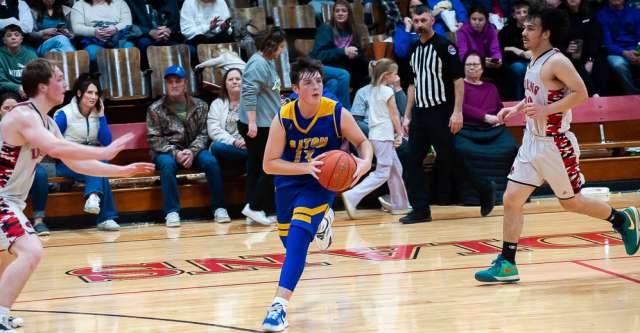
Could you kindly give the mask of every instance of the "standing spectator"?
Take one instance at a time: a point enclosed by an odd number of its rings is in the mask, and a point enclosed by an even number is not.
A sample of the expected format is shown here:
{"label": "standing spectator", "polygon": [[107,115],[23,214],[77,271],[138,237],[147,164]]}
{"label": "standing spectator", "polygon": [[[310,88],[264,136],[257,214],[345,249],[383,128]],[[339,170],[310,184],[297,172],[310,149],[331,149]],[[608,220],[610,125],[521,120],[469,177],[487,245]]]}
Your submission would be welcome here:
{"label": "standing spectator", "polygon": [[609,0],[609,5],[605,7],[598,13],[597,17],[602,29],[604,43],[603,43],[608,55],[607,59],[613,70],[621,81],[623,90],[625,95],[640,94],[640,88],[634,82],[634,72],[640,72],[640,53],[637,48],[640,44],[640,10],[629,6],[625,6],[625,0]]}
{"label": "standing spectator", "polygon": [[37,44],[37,54],[42,57],[49,52],[71,52],[76,50],[71,41],[73,36],[69,19],[71,8],[65,5],[63,0],[42,0],[37,2],[33,12],[35,24],[34,29],[30,36]]}
{"label": "standing spectator", "polygon": [[[34,180],[30,190],[29,195],[31,198],[33,216],[32,217],[34,229],[39,236],[46,236],[50,234],[49,229],[43,221],[45,216],[45,208],[48,195],[48,176],[44,167],[40,164],[36,165]],[[0,95],[0,119],[16,105],[20,99],[16,93],[12,92],[7,92]]]}
{"label": "standing spectator", "polygon": [[362,36],[355,22],[351,5],[345,0],[337,0],[333,8],[333,14],[330,23],[320,26],[316,32],[314,46],[310,54],[311,57],[320,60],[324,66],[324,78],[327,83],[333,80],[339,84],[335,86],[328,85],[328,89],[337,96],[345,108],[350,109],[351,107],[349,92],[349,87],[356,89],[368,84],[368,62],[363,53]]}
{"label": "standing spectator", "polygon": [[453,136],[462,128],[462,105],[464,94],[463,71],[456,47],[445,38],[435,33],[433,29],[434,19],[428,7],[418,6],[413,17],[414,28],[421,38],[413,45],[409,63],[414,82],[408,89],[408,100],[403,123],[404,131],[409,133],[409,152],[408,175],[412,180],[408,185],[408,192],[413,211],[399,221],[405,224],[431,221],[429,192],[426,188],[426,179],[423,166],[423,161],[432,144],[437,152],[435,168],[434,184],[442,201],[446,201],[452,193],[453,147]]}
{"label": "standing spectator", "polygon": [[499,68],[502,64],[502,58],[500,46],[498,38],[498,33],[494,26],[488,22],[488,11],[481,7],[475,7],[470,10],[470,17],[469,22],[464,23],[463,27],[457,31],[457,45],[461,61],[470,51],[476,51],[484,60],[488,68],[492,69]]}
{"label": "standing spectator", "polygon": [[394,92],[390,85],[397,81],[397,74],[398,66],[392,60],[384,58],[370,63],[372,82],[370,92],[367,98],[369,106],[369,116],[370,126],[368,136],[373,148],[377,160],[376,169],[361,182],[351,189],[342,193],[342,199],[348,216],[352,219],[356,218],[356,208],[359,202],[368,194],[387,182],[390,192],[391,214],[406,214],[409,210],[409,203],[404,183],[402,177],[403,169],[395,149],[401,145],[404,136],[394,96]]}
{"label": "standing spectator", "polygon": [[196,50],[197,45],[203,43],[220,43],[233,42],[233,30],[230,23],[231,16],[228,6],[224,0],[186,0],[182,6],[180,13],[180,29],[191,49],[192,53]]}
{"label": "standing spectator", "polygon": [[508,100],[522,100],[524,97],[524,78],[531,54],[525,50],[522,38],[522,33],[524,29],[524,22],[529,13],[530,5],[524,1],[517,1],[512,7],[513,12],[512,17],[504,28],[499,32],[499,42],[503,51],[503,60],[504,64],[503,68],[507,71],[508,80],[506,80],[505,85],[508,90]]}
{"label": "standing spectator", "polygon": [[[81,74],[72,88],[73,97],[69,103],[54,113],[54,119],[65,139],[80,144],[94,146],[107,146],[111,143],[112,138],[104,112],[104,107],[101,100],[102,91],[98,80],[88,74]],[[95,177],[77,173],[71,169],[63,161],[57,161],[56,166],[56,171],[58,175],[85,183],[84,196],[85,200],[84,211],[88,213],[97,215],[97,229],[105,231],[117,231],[120,227],[114,219],[118,217],[108,177]]]}
{"label": "standing spectator", "polygon": [[89,53],[91,62],[95,64],[97,52],[104,48],[127,48],[135,46],[129,39],[136,35],[139,35],[139,29],[132,27],[132,19],[130,9],[125,0],[79,0],[74,5],[71,14],[71,22],[73,33],[80,37],[85,50]]}
{"label": "standing spectator", "polygon": [[239,118],[240,96],[242,81],[242,73],[240,69],[235,68],[227,71],[223,77],[223,84],[221,94],[222,98],[215,99],[211,104],[207,118],[207,129],[209,137],[212,141],[210,151],[216,158],[222,164],[228,163],[233,164],[246,164],[247,156],[246,142],[238,130],[237,123]]}
{"label": "standing spectator", "polygon": [[[568,45],[563,46],[562,51],[572,62],[586,86],[590,96],[597,95],[606,87],[593,78],[594,76],[603,71],[596,64],[600,64],[599,50],[602,43],[602,34],[595,18],[590,12],[588,4],[586,0],[563,0],[568,13],[569,19]],[[601,80],[606,83],[606,76]]]}
{"label": "standing spectator", "polygon": [[12,24],[5,27],[2,33],[4,46],[0,48],[0,91],[12,91],[19,94],[21,98],[25,98],[26,96],[23,90],[22,83],[22,71],[29,62],[37,58],[36,53],[29,48],[21,46],[24,39],[22,30],[18,25]]}
{"label": "standing spectator", "polygon": [[211,197],[211,208],[216,222],[221,223],[231,222],[227,211],[224,207],[224,199],[223,182],[218,162],[207,149],[208,138],[207,133],[207,123],[208,105],[203,101],[188,95],[186,84],[186,75],[183,68],[173,64],[165,70],[164,76],[167,94],[149,106],[147,113],[148,139],[155,164],[160,173],[163,198],[163,207],[166,214],[165,221],[167,227],[180,227],[180,206],[176,175],[179,168],[189,169],[194,168],[205,173]]}
{"label": "standing spectator", "polygon": [[180,32],[180,19],[179,8],[176,0],[153,0],[149,1],[141,0],[126,0],[132,15],[132,21],[141,31],[141,35],[134,40],[135,44],[140,50],[143,63],[146,69],[147,64],[146,49],[151,45],[176,45],[182,38]]}
{"label": "standing spectator", "polygon": [[29,5],[25,1],[19,0],[0,0],[0,29],[4,29],[9,25],[18,25],[24,33],[31,33],[33,30],[33,17]]}
{"label": "standing spectator", "polygon": [[241,88],[239,121],[238,128],[245,141],[248,155],[247,165],[246,194],[247,203],[242,211],[245,216],[252,220],[264,225],[268,225],[273,223],[266,215],[264,211],[274,203],[274,195],[273,178],[264,172],[262,163],[267,140],[272,119],[280,108],[280,91],[281,83],[274,62],[286,46],[285,33],[279,30],[270,30],[259,45],[259,52],[255,53],[247,62]]}

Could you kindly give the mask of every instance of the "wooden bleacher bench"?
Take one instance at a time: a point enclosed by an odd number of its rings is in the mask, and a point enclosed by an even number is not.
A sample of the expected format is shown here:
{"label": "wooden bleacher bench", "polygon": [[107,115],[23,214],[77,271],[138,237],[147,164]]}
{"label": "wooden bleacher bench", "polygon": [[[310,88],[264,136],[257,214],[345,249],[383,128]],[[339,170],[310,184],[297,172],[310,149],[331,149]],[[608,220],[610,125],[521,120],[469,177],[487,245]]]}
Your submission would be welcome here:
{"label": "wooden bleacher bench", "polygon": [[[636,108],[640,103],[640,94],[631,96],[622,96],[591,98],[584,104],[572,110],[572,118],[571,130],[577,137],[581,152],[581,167],[587,181],[640,180],[640,156],[630,156],[626,152],[626,148],[640,147],[640,111]],[[506,124],[516,140],[521,141],[524,129],[524,116],[520,114],[508,120]],[[504,105],[509,106],[516,103],[509,102]]]}

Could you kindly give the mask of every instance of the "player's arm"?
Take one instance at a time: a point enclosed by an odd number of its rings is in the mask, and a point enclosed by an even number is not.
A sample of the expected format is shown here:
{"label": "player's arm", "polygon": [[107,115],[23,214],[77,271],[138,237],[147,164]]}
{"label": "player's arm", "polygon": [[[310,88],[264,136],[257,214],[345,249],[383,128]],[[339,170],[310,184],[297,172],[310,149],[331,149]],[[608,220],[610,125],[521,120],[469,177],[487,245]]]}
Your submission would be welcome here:
{"label": "player's arm", "polygon": [[570,60],[564,56],[554,56],[549,63],[552,67],[552,72],[555,78],[560,81],[566,86],[570,93],[560,100],[548,105],[546,115],[562,112],[566,112],[577,106],[582,104],[587,101],[588,97],[587,88]]}
{"label": "player's arm", "polygon": [[278,115],[272,121],[269,132],[268,139],[265,149],[263,161],[263,168],[266,174],[289,175],[299,175],[310,174],[316,178],[320,171],[319,167],[324,163],[318,160],[318,157],[307,163],[297,163],[283,160],[281,157],[285,148],[286,134],[284,129],[281,124]]}
{"label": "player's arm", "polygon": [[68,160],[63,160],[64,164],[68,166],[72,170],[80,174],[99,177],[129,177],[141,174],[149,174],[153,172],[155,168],[154,163],[134,163],[122,166],[100,162],[96,160],[75,160],[72,159]]}
{"label": "player's arm", "polygon": [[41,120],[34,114],[29,114],[22,112],[16,112],[13,116],[15,115],[16,129],[19,135],[23,137],[26,142],[50,156],[58,159],[69,160],[85,160],[89,159],[102,160],[108,160],[114,157],[124,148],[126,143],[134,136],[127,134],[112,142],[109,146],[103,147],[98,147],[83,145],[71,142],[55,136],[42,125]]}
{"label": "player's arm", "polygon": [[354,180],[351,186],[355,185],[362,176],[370,170],[373,156],[373,149],[370,142],[366,138],[363,132],[361,131],[352,115],[347,110],[343,108],[341,114],[341,131],[343,136],[356,147],[359,153],[359,158],[354,156],[357,166],[353,176]]}

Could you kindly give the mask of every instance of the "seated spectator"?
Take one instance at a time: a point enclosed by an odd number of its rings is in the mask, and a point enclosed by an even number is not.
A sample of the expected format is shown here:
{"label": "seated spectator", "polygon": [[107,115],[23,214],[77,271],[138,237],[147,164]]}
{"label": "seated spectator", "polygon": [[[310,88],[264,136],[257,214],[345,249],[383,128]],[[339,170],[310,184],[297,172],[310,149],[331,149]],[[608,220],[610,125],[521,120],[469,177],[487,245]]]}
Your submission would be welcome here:
{"label": "seated spectator", "polygon": [[[101,98],[102,92],[98,79],[93,77],[89,74],[80,74],[71,90],[73,97],[69,103],[54,113],[54,119],[65,139],[80,144],[95,146],[108,146],[112,140],[111,132],[108,127]],[[85,200],[84,211],[90,214],[97,215],[97,229],[105,231],[117,231],[120,227],[114,219],[118,216],[108,178],[83,175],[72,170],[61,161],[57,161],[56,166],[57,175],[85,183],[84,196]]]}
{"label": "seated spectator", "polygon": [[629,6],[625,6],[625,0],[609,0],[609,4],[596,15],[600,23],[603,35],[603,44],[606,49],[608,55],[607,59],[613,70],[621,81],[623,90],[625,95],[636,94],[640,94],[640,89],[634,82],[634,73],[640,73],[640,53],[637,48],[640,42],[640,10]]}
{"label": "seated spectator", "polygon": [[180,12],[180,29],[192,51],[196,51],[196,45],[204,43],[220,43],[233,42],[233,31],[230,20],[231,18],[229,8],[224,0],[185,0]]}
{"label": "seated spectator", "polygon": [[[433,30],[442,36],[447,37],[446,33],[449,31],[455,32],[462,27],[462,24],[468,21],[468,15],[464,6],[460,0],[429,0],[425,2],[432,11],[432,15],[435,19],[435,23],[433,25]],[[453,30],[446,24],[442,13],[446,11],[455,11],[455,19],[457,23]]]}
{"label": "seated spectator", "polygon": [[63,0],[41,0],[36,3],[37,7],[33,10],[35,24],[33,32],[29,35],[37,47],[37,54],[42,57],[49,52],[71,52],[76,50],[71,41],[73,36],[69,19],[71,8],[65,5]]}
{"label": "seated spectator", "polygon": [[[38,235],[43,236],[49,235],[50,231],[44,222],[46,201],[48,197],[48,176],[43,166],[38,164],[35,170],[34,180],[30,190],[29,195],[31,197],[32,211],[33,213],[32,218],[34,229]],[[16,93],[12,92],[6,92],[0,95],[0,119],[16,105],[20,99]]]}
{"label": "seated spectator", "polygon": [[71,22],[73,33],[81,38],[81,42],[85,50],[89,53],[91,62],[95,65],[96,57],[98,51],[104,48],[125,48],[134,47],[134,43],[129,40],[141,35],[140,29],[132,25],[132,19],[130,9],[125,0],[79,0],[74,5],[71,14]]}
{"label": "seated spectator", "polygon": [[363,0],[364,9],[363,7],[364,15],[364,22],[371,30],[376,28],[373,24],[373,6],[374,2],[378,2],[383,11],[385,15],[384,21],[385,25],[384,30],[387,35],[392,36],[393,34],[394,28],[397,24],[402,22],[402,17],[398,5],[397,1],[393,0]]}
{"label": "seated spectator", "polygon": [[22,45],[24,39],[22,30],[18,25],[12,24],[5,27],[2,33],[4,46],[0,48],[0,91],[11,91],[19,94],[22,99],[26,97],[22,87],[22,71],[29,62],[37,58],[36,53],[29,48]]}
{"label": "seated spectator", "polygon": [[209,137],[212,141],[210,151],[221,164],[242,165],[246,164],[247,156],[246,142],[236,127],[239,117],[240,94],[242,82],[242,73],[240,69],[230,69],[223,75],[223,84],[221,94],[222,97],[213,101],[209,109],[207,120],[207,130]]}
{"label": "seated spectator", "polygon": [[17,25],[21,28],[23,32],[27,34],[33,32],[33,18],[30,7],[25,1],[19,0],[0,0],[0,29],[4,29],[9,25]]}
{"label": "seated spectator", "polygon": [[349,93],[349,87],[356,89],[366,85],[369,81],[368,74],[368,61],[364,56],[362,44],[362,36],[355,22],[351,5],[345,0],[337,0],[333,8],[333,14],[330,23],[320,26],[316,32],[314,46],[309,56],[323,62],[325,84],[329,90],[337,96],[345,108],[350,109],[351,105]]}
{"label": "seated spectator", "polygon": [[412,17],[414,14],[416,7],[423,5],[422,0],[410,0],[408,3],[408,7],[407,11],[410,17],[404,17],[401,23],[399,22],[395,28],[393,37],[394,43],[394,55],[398,58],[408,58],[411,47],[414,41],[419,40],[419,35],[414,31]]}
{"label": "seated spectator", "polygon": [[147,47],[151,45],[174,45],[181,41],[182,37],[180,33],[180,14],[178,5],[176,0],[155,0],[151,1],[139,0],[126,0],[131,11],[132,21],[141,31],[141,35],[134,40],[135,44],[140,50],[141,55],[143,59],[143,64],[147,64],[146,51]]}
{"label": "seated spectator", "polygon": [[517,146],[512,136],[498,120],[496,115],[503,107],[497,88],[493,84],[481,81],[484,68],[484,58],[478,53],[473,51],[468,53],[463,61],[465,67],[463,111],[463,127],[454,140],[458,170],[479,196],[479,200],[474,198],[470,200],[468,191],[462,190],[464,204],[481,204],[481,215],[485,216],[490,212],[495,202],[496,181],[500,183],[500,189],[504,190],[506,186],[506,176],[509,171],[517,150]]}
{"label": "seated spectator", "polygon": [[[481,7],[485,9],[489,12],[491,17],[494,13],[496,17],[500,19],[505,19],[511,12],[511,2],[513,1],[507,0],[461,0],[461,1],[467,10],[468,14],[473,7]],[[489,21],[492,23],[491,18]]]}
{"label": "seated spectator", "polygon": [[207,149],[208,140],[207,131],[207,121],[208,107],[205,102],[189,95],[187,91],[185,70],[181,66],[173,65],[165,70],[164,76],[166,87],[166,94],[148,108],[146,119],[148,128],[147,136],[154,162],[160,174],[163,198],[163,208],[166,215],[165,220],[167,227],[180,227],[180,206],[176,176],[178,169],[195,169],[205,173],[211,197],[211,207],[215,221],[219,223],[230,222],[230,218],[224,204],[223,182],[218,162]]}
{"label": "seated spectator", "polygon": [[498,68],[502,65],[502,56],[497,31],[493,25],[488,22],[488,12],[483,7],[474,7],[469,11],[470,15],[469,21],[465,23],[462,28],[457,31],[457,46],[461,60],[465,58],[466,54],[472,51],[477,52],[485,61],[487,68],[493,69]]}
{"label": "seated spectator", "polygon": [[524,97],[524,80],[531,53],[525,50],[522,39],[522,33],[524,29],[524,22],[529,12],[530,5],[524,1],[518,1],[512,5],[513,14],[511,18],[503,29],[499,32],[499,43],[502,48],[503,54],[503,68],[507,73],[508,80],[504,82],[506,90],[508,91],[507,96],[508,100],[522,100]]}
{"label": "seated spectator", "polygon": [[590,12],[588,4],[586,0],[565,0],[564,4],[569,16],[569,22],[568,43],[565,47],[561,47],[564,54],[570,59],[586,86],[590,96],[599,95],[601,91],[605,89],[606,76],[600,80],[594,80],[593,76],[598,74],[602,75],[602,70],[595,64],[600,64],[600,53],[599,51],[602,44],[602,39],[600,29],[595,18]]}

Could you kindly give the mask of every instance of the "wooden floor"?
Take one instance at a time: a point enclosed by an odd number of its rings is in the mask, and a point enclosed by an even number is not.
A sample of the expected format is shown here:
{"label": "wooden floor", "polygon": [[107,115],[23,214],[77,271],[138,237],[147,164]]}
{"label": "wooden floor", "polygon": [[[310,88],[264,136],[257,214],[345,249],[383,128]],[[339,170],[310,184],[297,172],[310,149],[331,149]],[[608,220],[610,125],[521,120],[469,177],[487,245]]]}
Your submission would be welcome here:
{"label": "wooden floor", "polygon": [[[609,224],[595,219],[558,211],[556,200],[540,200],[528,204],[523,240],[518,260],[522,282],[508,285],[482,285],[473,279],[474,272],[490,264],[501,242],[501,206],[488,218],[478,218],[478,209],[465,207],[434,207],[434,218],[453,217],[446,220],[407,226],[398,223],[396,218],[374,210],[366,211],[362,220],[348,222],[340,211],[334,226],[336,241],[327,253],[310,253],[307,267],[289,308],[290,332],[640,332],[640,261],[638,256],[628,257]],[[283,251],[273,227],[245,226],[243,221],[236,220],[226,225],[198,222],[186,223],[178,230],[156,225],[138,225],[115,233],[97,232],[93,230],[55,232],[45,240],[45,258],[14,307],[14,314],[24,317],[26,324],[19,332],[252,332],[257,330],[276,289]],[[640,193],[613,196],[612,203],[617,207],[640,203]]]}

